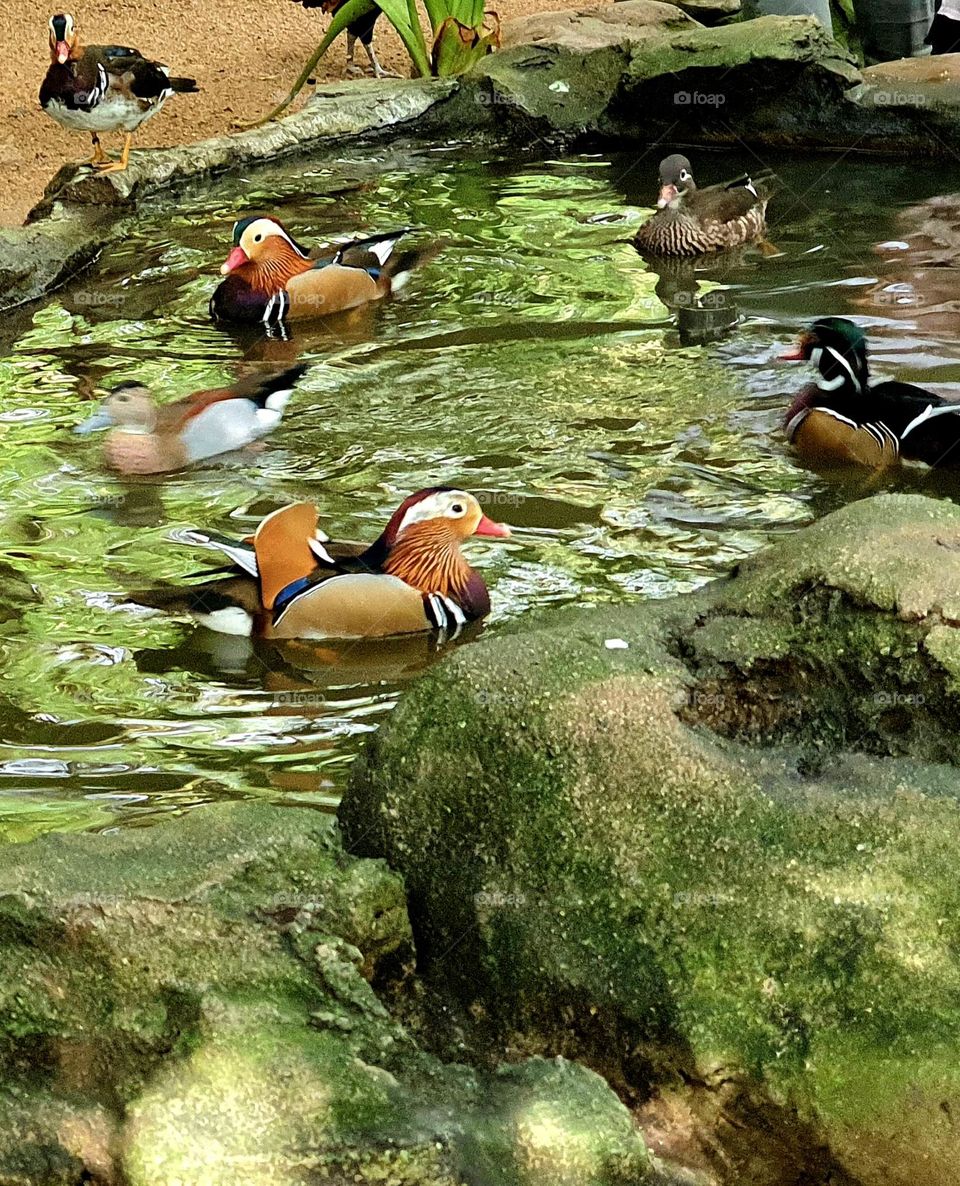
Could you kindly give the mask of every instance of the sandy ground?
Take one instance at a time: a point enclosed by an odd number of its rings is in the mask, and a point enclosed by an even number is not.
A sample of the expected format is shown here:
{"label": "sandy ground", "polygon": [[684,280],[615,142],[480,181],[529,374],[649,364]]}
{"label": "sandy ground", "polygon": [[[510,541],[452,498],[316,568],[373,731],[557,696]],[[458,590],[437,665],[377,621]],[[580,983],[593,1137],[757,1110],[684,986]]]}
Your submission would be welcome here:
{"label": "sandy ground", "polygon": [[[103,0],[72,9],[84,41],[130,45],[179,74],[197,78],[201,94],[176,96],[135,135],[134,148],[166,146],[192,141],[226,131],[233,120],[265,113],[285,96],[309,55],[321,38],[329,20],[317,10],[305,10],[293,0],[174,0]],[[0,92],[0,225],[19,224],[62,162],[87,159],[90,151],[89,135],[66,131],[40,110],[37,94],[49,62],[47,22],[56,8],[31,0],[0,0],[0,42],[4,49],[4,84]],[[408,59],[401,42],[383,17],[376,27],[375,44],[382,66],[397,73],[409,74]],[[530,12],[577,6],[569,0],[496,0],[494,6],[503,20]],[[321,64],[317,80],[342,78],[346,49],[342,36]],[[123,140],[120,136],[104,137],[106,150],[116,154]],[[357,46],[356,61],[366,61],[362,48]]]}

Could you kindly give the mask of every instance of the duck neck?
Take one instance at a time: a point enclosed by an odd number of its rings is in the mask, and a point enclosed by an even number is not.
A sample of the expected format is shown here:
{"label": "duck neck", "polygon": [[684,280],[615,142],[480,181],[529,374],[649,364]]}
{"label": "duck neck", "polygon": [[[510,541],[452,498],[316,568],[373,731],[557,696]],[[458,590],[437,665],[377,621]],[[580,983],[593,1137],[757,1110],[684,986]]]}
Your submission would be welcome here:
{"label": "duck neck", "polygon": [[436,593],[458,599],[464,596],[474,574],[461,552],[459,539],[444,522],[425,522],[407,527],[396,542],[391,546],[383,564],[383,571],[400,579],[425,594]]}
{"label": "duck neck", "polygon": [[251,287],[271,293],[280,292],[293,277],[311,269],[313,265],[312,261],[301,256],[286,241],[282,241],[272,248],[270,254],[242,265],[237,271]]}
{"label": "duck neck", "polygon": [[817,347],[811,357],[819,371],[816,385],[819,392],[834,399],[859,399],[867,394],[869,375],[866,357],[858,352],[849,351],[843,352],[832,347]]}

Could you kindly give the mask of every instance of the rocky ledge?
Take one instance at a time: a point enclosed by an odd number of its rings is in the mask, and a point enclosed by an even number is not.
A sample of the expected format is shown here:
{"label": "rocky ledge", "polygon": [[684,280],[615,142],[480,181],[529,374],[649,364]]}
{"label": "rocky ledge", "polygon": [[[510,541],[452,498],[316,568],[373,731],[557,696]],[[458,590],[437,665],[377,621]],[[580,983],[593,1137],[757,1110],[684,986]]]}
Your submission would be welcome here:
{"label": "rocky ledge", "polygon": [[5,849],[0,879],[0,1182],[7,1186],[278,1186],[373,1183],[383,1186],[455,1186],[482,1181],[494,1186],[633,1186],[686,1182],[658,1169],[628,1111],[598,1074],[564,1060],[532,1058],[488,1073],[441,1061],[421,1049],[409,1031],[392,1019],[376,994],[408,978],[413,952],[401,881],[380,862],[351,860],[341,850],[333,817],[308,810],[237,804],[202,807],[154,828],[99,835],[55,836]]}

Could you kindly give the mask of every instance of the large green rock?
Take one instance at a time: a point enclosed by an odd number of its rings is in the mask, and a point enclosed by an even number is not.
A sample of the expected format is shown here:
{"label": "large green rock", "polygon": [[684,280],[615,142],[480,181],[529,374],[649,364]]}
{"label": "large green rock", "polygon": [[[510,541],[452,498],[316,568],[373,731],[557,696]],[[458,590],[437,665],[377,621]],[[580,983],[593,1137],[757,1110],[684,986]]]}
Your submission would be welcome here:
{"label": "large green rock", "polygon": [[[360,760],[340,813],[347,841],[357,853],[384,856],[405,878],[422,971],[451,1010],[481,1021],[475,1040],[519,1043],[526,1050],[574,1052],[644,1098],[677,1098],[714,1125],[712,1138],[744,1183],[806,1180],[901,1186],[960,1181],[960,966],[960,782],[958,778],[960,507],[915,496],[881,496],[848,506],[744,564],[736,578],[674,601],[552,615],[537,630],[503,634],[461,652],[432,673],[406,698]],[[742,1126],[756,1144],[776,1134],[760,1162],[747,1145]]]}

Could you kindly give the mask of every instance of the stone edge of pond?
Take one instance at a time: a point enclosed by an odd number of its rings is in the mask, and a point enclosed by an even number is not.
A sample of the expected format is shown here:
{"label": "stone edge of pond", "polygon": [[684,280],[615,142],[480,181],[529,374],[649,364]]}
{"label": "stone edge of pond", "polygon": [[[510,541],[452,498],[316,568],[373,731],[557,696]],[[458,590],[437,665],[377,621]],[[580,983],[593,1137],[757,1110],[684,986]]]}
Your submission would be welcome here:
{"label": "stone edge of pond", "polygon": [[291,1186],[325,1182],[401,1183],[405,1186],[460,1186],[478,1165],[489,1167],[487,1181],[520,1186],[573,1180],[584,1186],[680,1186],[690,1179],[658,1168],[627,1109],[600,1075],[563,1058],[528,1058],[486,1072],[427,1054],[407,1027],[389,1014],[373,986],[408,980],[414,956],[402,881],[381,863],[346,856],[333,817],[305,807],[236,802],[199,805],[182,818],[100,834],[51,835],[7,848],[0,876],[0,1182],[36,1186],[126,1182],[131,1186],[234,1186],[238,1179]]}
{"label": "stone edge of pond", "polygon": [[[367,80],[321,86],[301,111],[259,127],[175,148],[137,153],[126,173],[102,175],[75,164],[61,168],[23,227],[0,232],[0,310],[43,297],[93,260],[145,200],[208,178],[318,150],[347,138],[377,138],[394,131],[418,138],[494,134],[516,143],[540,142],[547,148],[585,136],[616,142],[654,141],[667,135],[691,144],[734,144],[812,149],[860,149],[896,155],[926,151],[945,155],[960,123],[960,88],[947,71],[904,82],[903,91],[891,88],[889,65],[882,77],[862,73],[847,52],[811,17],[764,17],[708,29],[671,6],[643,0],[626,0],[600,8],[537,14],[512,23],[528,42],[509,44],[461,79]],[[715,103],[684,102],[678,95],[715,97]]]}

